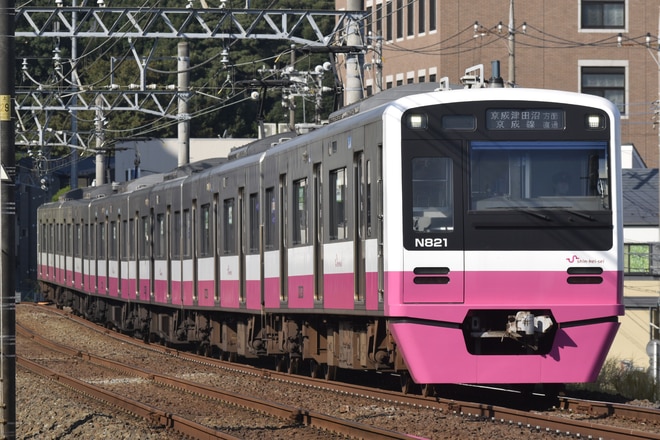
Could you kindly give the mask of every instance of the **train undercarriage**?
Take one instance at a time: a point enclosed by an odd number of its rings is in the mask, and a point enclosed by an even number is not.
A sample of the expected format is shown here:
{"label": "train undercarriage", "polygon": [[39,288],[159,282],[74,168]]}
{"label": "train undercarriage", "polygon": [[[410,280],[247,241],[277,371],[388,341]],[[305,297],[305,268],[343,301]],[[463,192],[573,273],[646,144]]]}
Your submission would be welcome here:
{"label": "train undercarriage", "polygon": [[41,289],[46,300],[54,303],[59,308],[70,308],[73,313],[112,330],[133,336],[147,343],[159,344],[211,357],[232,361],[240,359],[273,359],[277,370],[335,380],[338,369],[359,370],[377,370],[383,372],[402,373],[402,377],[407,377],[405,364],[401,356],[397,355],[396,345],[387,328],[386,319],[377,317],[297,314],[293,313],[268,313],[256,314],[202,310],[164,306],[135,302],[128,302],[106,297],[95,297],[72,290],[42,282]]}

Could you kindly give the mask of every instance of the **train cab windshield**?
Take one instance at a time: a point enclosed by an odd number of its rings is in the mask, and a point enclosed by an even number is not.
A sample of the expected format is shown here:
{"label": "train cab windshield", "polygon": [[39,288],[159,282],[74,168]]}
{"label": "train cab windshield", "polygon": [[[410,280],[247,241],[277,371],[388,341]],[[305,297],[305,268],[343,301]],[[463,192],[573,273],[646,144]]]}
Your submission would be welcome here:
{"label": "train cab windshield", "polygon": [[470,185],[469,207],[470,211],[525,210],[609,211],[609,207],[607,142],[582,142],[548,141],[546,142],[472,142],[469,155]]}

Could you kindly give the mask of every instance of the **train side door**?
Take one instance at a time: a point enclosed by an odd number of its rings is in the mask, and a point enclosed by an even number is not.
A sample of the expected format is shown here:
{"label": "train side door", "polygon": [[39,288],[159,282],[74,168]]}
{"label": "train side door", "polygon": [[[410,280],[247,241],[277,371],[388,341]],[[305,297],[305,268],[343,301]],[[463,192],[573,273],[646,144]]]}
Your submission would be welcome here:
{"label": "train side door", "polygon": [[191,217],[188,221],[188,229],[191,235],[189,239],[187,252],[188,258],[192,258],[192,291],[191,293],[194,306],[198,304],[198,296],[199,292],[198,287],[199,278],[198,267],[198,235],[197,200],[194,198],[191,208]]}
{"label": "train side door", "polygon": [[99,221],[97,230],[98,234],[97,245],[97,292],[102,295],[107,295],[108,265],[107,247],[108,243],[108,224],[107,217],[102,217]]}
{"label": "train side door", "polygon": [[364,152],[355,153],[353,165],[355,194],[353,199],[355,204],[353,212],[355,217],[354,222],[355,227],[354,232],[354,292],[356,302],[364,302],[366,291],[366,253],[365,249],[367,214],[367,198],[366,177],[364,159]]}
{"label": "train side door", "polygon": [[322,210],[323,202],[322,194],[323,190],[322,179],[322,168],[320,163],[316,163],[313,169],[313,188],[314,188],[312,200],[313,230],[313,245],[314,267],[314,301],[322,303],[323,299],[324,271],[323,268],[323,214]]}
{"label": "train side door", "polygon": [[245,219],[246,217],[245,213],[244,188],[240,187],[238,195],[238,206],[236,224],[237,224],[238,240],[238,266],[239,277],[238,275],[239,283],[239,303],[244,305],[246,296],[246,279],[245,275],[246,273],[244,261],[246,257],[246,249],[247,245],[246,240],[247,239]]}
{"label": "train side door", "polygon": [[83,254],[84,250],[83,235],[83,221],[81,220],[75,224],[75,235],[76,239],[75,244],[75,251],[74,274],[75,279],[74,283],[76,288],[80,289],[84,288]]}
{"label": "train side door", "polygon": [[280,259],[279,264],[280,296],[280,301],[283,305],[288,303],[288,254],[287,227],[289,219],[288,216],[288,209],[287,186],[286,175],[284,174],[280,176],[279,188],[280,196],[280,202],[279,207],[280,211],[279,220],[279,248],[280,250],[279,255]]}
{"label": "train side door", "polygon": [[408,252],[404,252],[404,282],[403,303],[461,303],[464,299],[464,260],[463,215],[464,195],[462,143],[445,140],[406,141],[402,147],[403,209],[404,246]]}

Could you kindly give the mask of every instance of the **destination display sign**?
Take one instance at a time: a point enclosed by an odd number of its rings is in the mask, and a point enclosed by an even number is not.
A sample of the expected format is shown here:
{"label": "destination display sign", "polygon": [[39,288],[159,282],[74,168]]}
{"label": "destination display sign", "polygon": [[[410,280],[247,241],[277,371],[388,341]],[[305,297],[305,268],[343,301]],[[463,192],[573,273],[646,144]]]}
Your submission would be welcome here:
{"label": "destination display sign", "polygon": [[512,109],[488,109],[486,112],[486,126],[488,130],[563,130],[565,126],[565,112],[561,109]]}

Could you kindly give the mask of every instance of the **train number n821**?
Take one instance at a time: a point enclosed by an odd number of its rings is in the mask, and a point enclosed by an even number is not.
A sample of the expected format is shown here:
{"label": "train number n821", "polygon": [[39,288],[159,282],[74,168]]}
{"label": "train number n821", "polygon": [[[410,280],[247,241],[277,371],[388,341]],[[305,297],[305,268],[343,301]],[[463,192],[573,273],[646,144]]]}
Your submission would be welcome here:
{"label": "train number n821", "polygon": [[415,248],[446,248],[448,244],[447,238],[415,238]]}

